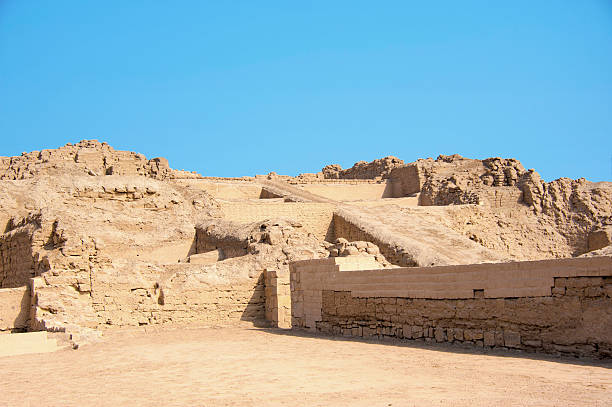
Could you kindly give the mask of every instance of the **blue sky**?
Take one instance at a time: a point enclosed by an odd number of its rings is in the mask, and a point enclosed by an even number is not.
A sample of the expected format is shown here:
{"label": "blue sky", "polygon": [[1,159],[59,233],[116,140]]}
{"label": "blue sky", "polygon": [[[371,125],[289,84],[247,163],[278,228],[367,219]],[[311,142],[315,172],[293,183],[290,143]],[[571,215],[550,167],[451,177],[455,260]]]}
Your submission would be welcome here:
{"label": "blue sky", "polygon": [[457,153],[474,158],[497,156],[519,158],[527,168],[535,168],[546,180],[584,177],[593,181],[612,180],[612,0],[505,1],[305,1],[301,2],[235,1],[42,1],[0,0],[0,155],[13,155],[92,138],[107,142],[116,148],[169,158],[171,166],[213,176],[238,176],[274,172],[292,175],[315,171],[332,162],[348,167],[355,162],[394,155],[407,160]]}

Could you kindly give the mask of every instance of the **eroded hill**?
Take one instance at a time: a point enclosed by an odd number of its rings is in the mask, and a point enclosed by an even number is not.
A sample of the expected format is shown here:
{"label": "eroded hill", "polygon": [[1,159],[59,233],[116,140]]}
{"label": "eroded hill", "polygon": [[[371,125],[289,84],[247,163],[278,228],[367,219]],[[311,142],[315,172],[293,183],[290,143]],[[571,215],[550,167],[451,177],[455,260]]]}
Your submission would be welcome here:
{"label": "eroded hill", "polygon": [[563,179],[547,183],[513,159],[472,160],[455,155],[407,163],[392,156],[345,170],[334,164],[317,173],[290,177],[273,174],[235,179],[204,177],[198,174],[170,169],[167,160],[114,149],[103,142],[84,141],[52,150],[25,153],[19,157],[0,158],[0,220],[3,233],[0,239],[0,288],[29,287],[31,310],[21,313],[19,325],[10,329],[39,329],[70,332],[76,342],[105,328],[168,323],[200,323],[222,325],[265,319],[264,271],[286,273],[290,261],[337,256],[360,256],[371,268],[457,264],[569,257],[593,252],[609,253],[612,218],[612,184]]}

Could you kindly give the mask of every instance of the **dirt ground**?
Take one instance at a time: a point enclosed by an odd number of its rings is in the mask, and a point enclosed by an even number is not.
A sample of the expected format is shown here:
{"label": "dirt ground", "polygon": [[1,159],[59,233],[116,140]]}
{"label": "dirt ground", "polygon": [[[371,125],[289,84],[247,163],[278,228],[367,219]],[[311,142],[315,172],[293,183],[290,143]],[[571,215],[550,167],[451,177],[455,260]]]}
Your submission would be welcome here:
{"label": "dirt ground", "polygon": [[519,353],[484,353],[468,348],[412,342],[378,342],[314,336],[272,329],[240,328],[200,328],[149,332],[129,331],[111,334],[104,342],[85,346],[80,349],[0,358],[0,406],[260,406],[265,405],[302,406],[612,406],[612,363],[557,358]]}

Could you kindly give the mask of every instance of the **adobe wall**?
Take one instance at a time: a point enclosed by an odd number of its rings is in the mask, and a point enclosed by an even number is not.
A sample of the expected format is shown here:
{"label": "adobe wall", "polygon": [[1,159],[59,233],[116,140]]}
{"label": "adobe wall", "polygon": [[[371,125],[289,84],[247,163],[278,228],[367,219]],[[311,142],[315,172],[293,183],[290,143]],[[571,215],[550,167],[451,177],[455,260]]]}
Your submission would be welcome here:
{"label": "adobe wall", "polygon": [[515,187],[503,186],[492,188],[483,188],[477,192],[482,202],[493,208],[515,208],[523,202],[523,192],[519,189]]}
{"label": "adobe wall", "polygon": [[395,187],[394,192],[394,196],[398,197],[411,195],[420,192],[424,182],[425,182],[425,175],[420,171],[418,166],[413,164],[408,165],[392,169],[390,175],[390,179]]}
{"label": "adobe wall", "polygon": [[201,190],[206,192],[217,199],[231,201],[240,201],[250,199],[260,199],[262,192],[262,187],[253,183],[244,181],[219,181],[217,182],[209,180],[199,179],[183,179],[174,181],[180,185],[187,186],[192,189]]}
{"label": "adobe wall", "polygon": [[159,270],[142,270],[139,276],[129,275],[119,269],[100,270],[95,275],[91,297],[95,323],[92,328],[161,324],[165,323],[219,325],[225,326],[238,324],[242,321],[263,321],[265,317],[264,281],[261,272],[253,274],[253,278],[224,278],[214,275],[214,266],[191,264],[164,265],[164,272],[173,275],[169,280],[160,279]]}
{"label": "adobe wall", "polygon": [[303,189],[311,193],[322,196],[326,198],[341,201],[349,201],[376,200],[384,198],[390,198],[394,197],[393,183],[389,181],[375,183],[351,183],[347,182],[337,183],[316,183],[299,185],[299,188]]}
{"label": "adobe wall", "polygon": [[30,278],[34,276],[36,263],[33,254],[33,247],[34,231],[33,226],[23,226],[15,229],[0,236],[0,288],[9,288],[23,286],[28,284]]}
{"label": "adobe wall", "polygon": [[286,218],[298,221],[302,224],[303,229],[315,235],[318,239],[332,241],[334,237],[332,221],[334,209],[334,205],[325,203],[280,202],[267,202],[225,202],[221,204],[220,208],[223,218],[238,223],[251,223],[268,219]]}
{"label": "adobe wall", "polygon": [[441,342],[463,342],[482,347],[499,347],[596,357],[612,357],[612,257],[594,257],[570,259],[423,268],[401,268],[388,270],[346,271],[331,258],[291,263],[292,327],[347,336],[372,337],[389,337]]}
{"label": "adobe wall", "polygon": [[0,289],[0,331],[24,331],[28,328],[30,309],[30,290],[28,286],[22,287]]}

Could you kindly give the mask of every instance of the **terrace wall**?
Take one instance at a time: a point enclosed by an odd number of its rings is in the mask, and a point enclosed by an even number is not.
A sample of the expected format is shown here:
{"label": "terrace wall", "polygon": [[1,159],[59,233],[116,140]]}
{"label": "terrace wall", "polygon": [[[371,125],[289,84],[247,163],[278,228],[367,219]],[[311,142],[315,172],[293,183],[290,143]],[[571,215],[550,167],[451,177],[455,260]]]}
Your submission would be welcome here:
{"label": "terrace wall", "polygon": [[416,268],[401,268],[386,270],[348,271],[333,258],[291,263],[292,328],[349,336],[368,337],[389,337],[441,342],[466,342],[482,347],[499,347],[596,357],[612,357],[612,257],[595,257],[557,260]]}
{"label": "terrace wall", "polygon": [[394,197],[393,183],[389,181],[383,181],[375,183],[350,182],[346,182],[316,183],[299,185],[299,187],[311,193],[330,199],[338,201],[363,201],[376,200],[384,198],[390,198]]}

